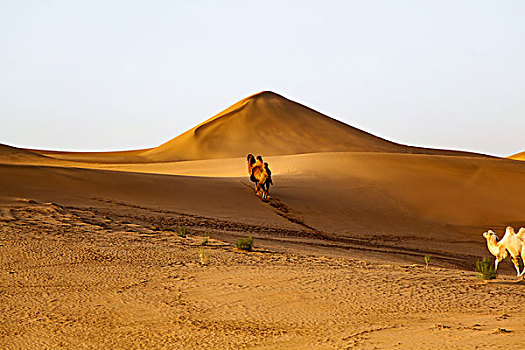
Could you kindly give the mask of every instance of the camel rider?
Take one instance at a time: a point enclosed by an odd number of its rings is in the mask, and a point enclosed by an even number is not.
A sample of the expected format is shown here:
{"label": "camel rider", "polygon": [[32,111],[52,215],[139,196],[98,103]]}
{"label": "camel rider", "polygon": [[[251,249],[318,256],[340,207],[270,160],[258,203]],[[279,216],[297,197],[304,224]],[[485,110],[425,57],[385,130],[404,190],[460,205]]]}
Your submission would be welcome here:
{"label": "camel rider", "polygon": [[268,182],[272,185],[273,185],[273,181],[271,177],[271,171],[268,166],[268,163],[266,162],[265,161],[264,166],[266,171],[268,175]]}

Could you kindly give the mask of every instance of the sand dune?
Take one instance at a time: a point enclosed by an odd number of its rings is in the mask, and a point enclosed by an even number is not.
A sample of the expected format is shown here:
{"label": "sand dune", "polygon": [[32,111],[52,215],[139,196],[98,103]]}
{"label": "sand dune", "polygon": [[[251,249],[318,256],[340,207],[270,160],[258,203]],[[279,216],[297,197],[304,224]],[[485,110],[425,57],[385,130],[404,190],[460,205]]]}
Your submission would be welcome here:
{"label": "sand dune", "polygon": [[176,138],[160,146],[146,152],[145,156],[157,161],[242,157],[249,153],[263,154],[267,156],[332,151],[401,151],[403,147],[349,126],[271,92],[262,92],[246,98]]}
{"label": "sand dune", "polygon": [[[397,241],[396,245],[418,250],[430,240],[440,241],[434,247],[435,253],[444,254],[460,241],[467,242],[463,252],[480,253],[485,249],[479,233],[487,228],[502,229],[505,225],[525,226],[521,199],[525,197],[525,164],[502,159],[385,153],[333,152],[267,158],[273,168],[275,185],[270,191],[275,203],[265,204],[251,192],[252,185],[245,174],[245,162],[243,158],[172,163],[89,165],[92,169],[19,165],[3,165],[0,192],[10,197],[35,198],[42,201],[56,201],[79,204],[92,202],[94,198],[156,208],[162,208],[200,216],[234,220],[241,223],[266,225],[286,229],[290,227],[311,232],[319,232],[335,240],[343,241],[347,238],[362,239],[375,235],[386,241]],[[408,240],[398,240],[399,236],[412,237]]]}
{"label": "sand dune", "polygon": [[482,155],[472,153],[411,147],[391,142],[345,124],[272,92],[265,91],[246,98],[177,137],[157,147],[151,149],[119,152],[78,152],[34,151],[44,155],[60,159],[85,162],[110,163],[170,162],[177,161],[245,157],[248,153],[263,154],[267,156],[325,152],[349,151],[366,152],[433,154],[469,156],[478,157]]}

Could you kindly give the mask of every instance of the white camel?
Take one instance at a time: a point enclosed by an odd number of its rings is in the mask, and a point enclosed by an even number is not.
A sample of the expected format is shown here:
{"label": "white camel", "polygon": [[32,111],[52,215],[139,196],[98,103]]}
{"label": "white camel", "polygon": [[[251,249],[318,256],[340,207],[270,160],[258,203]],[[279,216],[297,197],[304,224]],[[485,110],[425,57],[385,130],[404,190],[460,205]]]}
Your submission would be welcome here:
{"label": "white camel", "polygon": [[[517,271],[517,277],[521,276],[525,274],[525,229],[521,229],[517,235],[512,227],[507,226],[505,234],[501,240],[499,240],[496,234],[492,230],[482,233],[487,242],[487,246],[490,252],[496,257],[495,267],[496,271],[500,261],[504,260],[509,253],[511,255],[511,259]],[[520,256],[524,263],[524,269],[520,274],[519,261]],[[520,233],[523,237],[523,240],[519,235]]]}
{"label": "white camel", "polygon": [[498,238],[494,231],[490,230],[484,232],[483,235],[487,242],[487,246],[489,250],[496,258],[495,265],[495,269],[497,270],[499,262],[503,260],[507,257],[507,251],[504,245],[500,243]]}

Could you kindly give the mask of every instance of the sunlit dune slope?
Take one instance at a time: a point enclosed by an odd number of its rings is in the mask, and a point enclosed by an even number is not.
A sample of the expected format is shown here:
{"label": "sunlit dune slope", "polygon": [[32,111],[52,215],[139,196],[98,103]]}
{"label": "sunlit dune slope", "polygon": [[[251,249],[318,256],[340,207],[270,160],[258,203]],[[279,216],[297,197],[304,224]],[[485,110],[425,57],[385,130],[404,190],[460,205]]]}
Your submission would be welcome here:
{"label": "sunlit dune slope", "polygon": [[509,159],[525,161],[525,152],[522,152],[518,153],[508,157]]}
{"label": "sunlit dune slope", "polygon": [[86,162],[113,163],[165,162],[243,157],[248,153],[261,154],[267,156],[346,151],[355,152],[411,153],[481,156],[471,153],[410,147],[391,142],[345,124],[272,92],[262,92],[246,98],[177,137],[155,148],[143,150],[120,152],[84,152],[80,153],[39,151],[41,153],[54,158]]}

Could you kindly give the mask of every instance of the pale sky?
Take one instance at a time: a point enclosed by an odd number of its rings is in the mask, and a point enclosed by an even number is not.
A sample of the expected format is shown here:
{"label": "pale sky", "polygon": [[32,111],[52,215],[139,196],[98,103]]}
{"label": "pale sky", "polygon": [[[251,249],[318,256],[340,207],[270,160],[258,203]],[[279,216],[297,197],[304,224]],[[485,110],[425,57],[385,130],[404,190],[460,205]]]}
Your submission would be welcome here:
{"label": "pale sky", "polygon": [[152,147],[167,141],[245,97],[262,90],[271,90],[360,129],[396,142],[419,146],[466,150],[502,156],[525,151],[525,1],[440,0],[434,1],[284,1],[198,1],[51,1],[0,0],[0,143],[21,147],[63,150],[119,150]]}

